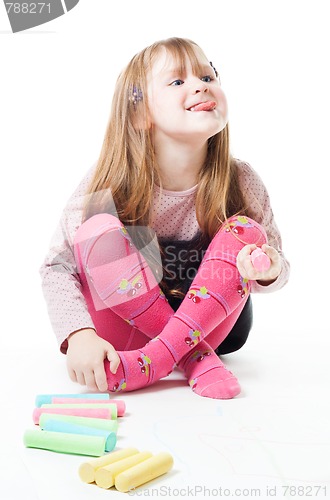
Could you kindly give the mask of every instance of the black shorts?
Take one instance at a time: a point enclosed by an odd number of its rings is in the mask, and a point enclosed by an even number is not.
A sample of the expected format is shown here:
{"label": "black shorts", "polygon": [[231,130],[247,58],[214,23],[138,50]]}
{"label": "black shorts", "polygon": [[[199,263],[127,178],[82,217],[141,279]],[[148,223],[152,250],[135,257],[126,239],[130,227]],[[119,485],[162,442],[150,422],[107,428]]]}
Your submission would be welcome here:
{"label": "black shorts", "polygon": [[243,309],[235,324],[232,329],[228,335],[224,340],[214,351],[219,355],[227,354],[235,351],[241,348],[245,343],[248,337],[250,331],[252,327],[253,319],[253,314],[252,301],[251,296],[249,296]]}
{"label": "black shorts", "polygon": [[[162,242],[162,246],[164,251],[163,265],[169,268],[174,278],[166,280],[170,288],[179,287],[183,294],[187,293],[194,278],[197,273],[205,251],[208,245],[208,243],[197,237],[190,241],[170,241]],[[245,344],[252,326],[253,320],[253,312],[251,296],[249,296],[245,305],[233,328],[225,339],[214,351],[219,355],[228,354],[239,349]],[[167,296],[170,305],[176,311],[180,305],[183,299]],[[198,253],[198,259],[196,259],[196,249]],[[183,261],[182,257],[185,257]]]}

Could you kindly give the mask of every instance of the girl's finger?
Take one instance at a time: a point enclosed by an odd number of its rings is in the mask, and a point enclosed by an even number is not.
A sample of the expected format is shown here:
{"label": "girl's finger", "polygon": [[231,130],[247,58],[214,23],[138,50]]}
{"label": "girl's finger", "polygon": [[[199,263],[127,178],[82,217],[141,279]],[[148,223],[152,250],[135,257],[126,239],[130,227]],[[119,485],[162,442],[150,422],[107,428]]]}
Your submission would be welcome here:
{"label": "girl's finger", "polygon": [[252,252],[252,251],[256,249],[258,247],[254,244],[248,244],[250,245],[245,245],[240,251],[238,255],[239,255],[244,259],[249,256]]}
{"label": "girl's finger", "polygon": [[246,278],[247,278],[250,280],[254,280],[259,279],[260,273],[255,268],[252,263],[250,255],[248,255],[245,261],[244,266],[247,274]]}
{"label": "girl's finger", "polygon": [[251,271],[251,261],[250,256],[251,252],[257,248],[255,244],[251,244],[243,247],[237,256],[237,260],[236,262],[238,270],[240,274],[243,278],[254,279],[250,277]]}
{"label": "girl's finger", "polygon": [[94,373],[95,381],[98,391],[103,392],[107,391],[108,387],[108,385],[103,363],[94,368]]}
{"label": "girl's finger", "polygon": [[263,246],[262,244],[262,249],[268,256],[271,260],[272,262],[277,263],[280,259],[280,257],[277,251],[272,247],[266,244],[264,244]]}
{"label": "girl's finger", "polygon": [[77,372],[76,370],[76,376],[77,382],[81,385],[86,385],[84,374],[83,372]]}
{"label": "girl's finger", "polygon": [[75,371],[72,369],[68,368],[68,371],[69,377],[73,382],[77,382],[77,379]]}
{"label": "girl's finger", "polygon": [[120,363],[120,359],[116,351],[112,348],[107,351],[107,358],[110,363],[110,369],[111,373],[115,374],[117,371],[118,367]]}
{"label": "girl's finger", "polygon": [[93,391],[97,391],[98,389],[95,379],[94,371],[89,371],[84,373],[85,384],[89,390]]}

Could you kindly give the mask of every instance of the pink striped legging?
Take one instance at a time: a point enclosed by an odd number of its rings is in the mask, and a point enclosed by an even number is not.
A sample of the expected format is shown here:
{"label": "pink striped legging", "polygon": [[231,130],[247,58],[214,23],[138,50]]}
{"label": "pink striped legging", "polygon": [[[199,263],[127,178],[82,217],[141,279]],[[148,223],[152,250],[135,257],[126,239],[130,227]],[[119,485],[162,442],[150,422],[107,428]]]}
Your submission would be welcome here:
{"label": "pink striped legging", "polygon": [[[109,214],[97,214],[83,223],[77,231],[74,242],[74,252],[81,283],[81,289],[98,335],[112,344],[117,351],[124,351],[139,349],[162,331],[174,312],[160,288],[158,282],[142,254],[137,250],[122,223],[115,217]],[[249,294],[249,283],[242,281],[235,286],[241,298],[237,305],[220,324],[207,335],[207,342],[214,350],[226,338],[243,309]],[[267,241],[264,230],[256,223],[245,217],[232,217],[226,225],[227,230],[232,231],[233,236],[244,241],[248,234],[247,227],[258,226],[260,235],[258,241],[251,241],[247,239],[246,244],[253,243],[260,245]],[[222,240],[223,228],[219,229],[207,249],[223,251],[223,244]],[[235,251],[231,254],[226,250],[226,259],[234,265],[236,261]],[[206,253],[197,274],[201,272]],[[93,276],[97,276],[97,285],[93,280]],[[199,300],[198,294],[195,300]]]}

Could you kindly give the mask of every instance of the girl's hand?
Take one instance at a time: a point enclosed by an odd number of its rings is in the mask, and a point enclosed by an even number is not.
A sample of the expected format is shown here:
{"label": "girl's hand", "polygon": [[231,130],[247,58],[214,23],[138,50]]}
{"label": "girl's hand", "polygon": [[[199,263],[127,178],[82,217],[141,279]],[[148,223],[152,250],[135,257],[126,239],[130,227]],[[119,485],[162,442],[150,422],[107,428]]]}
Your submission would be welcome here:
{"label": "girl's hand", "polygon": [[120,359],[113,346],[105,340],[99,337],[93,329],[84,329],[73,333],[68,338],[67,361],[67,367],[69,375],[72,381],[77,382],[82,385],[86,385],[90,391],[98,390],[102,392],[107,391],[108,385],[104,368],[104,359],[108,359],[110,363],[110,371],[116,374]]}
{"label": "girl's hand", "polygon": [[266,271],[262,272],[257,271],[254,267],[251,261],[250,255],[258,246],[251,244],[243,247],[241,251],[238,253],[236,262],[238,270],[242,277],[251,280],[257,280],[261,284],[266,286],[272,283],[279,275],[281,271],[281,260],[279,255],[277,251],[272,247],[266,244],[262,245],[261,250],[267,254],[271,261],[271,266]]}

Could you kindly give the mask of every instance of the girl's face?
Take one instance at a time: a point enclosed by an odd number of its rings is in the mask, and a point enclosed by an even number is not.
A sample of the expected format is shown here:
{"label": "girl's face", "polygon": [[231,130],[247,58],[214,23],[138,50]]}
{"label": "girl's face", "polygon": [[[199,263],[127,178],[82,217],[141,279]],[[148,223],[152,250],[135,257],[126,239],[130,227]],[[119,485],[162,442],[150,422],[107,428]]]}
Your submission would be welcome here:
{"label": "girl's face", "polygon": [[201,50],[196,46],[196,55],[203,69],[202,75],[195,75],[188,57],[186,59],[185,74],[180,76],[173,57],[164,48],[153,65],[149,74],[148,89],[150,117],[155,143],[166,139],[195,144],[208,139],[222,130],[227,125],[227,103],[225,95],[218,80],[215,76],[214,70]]}

